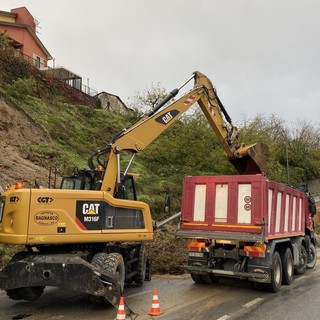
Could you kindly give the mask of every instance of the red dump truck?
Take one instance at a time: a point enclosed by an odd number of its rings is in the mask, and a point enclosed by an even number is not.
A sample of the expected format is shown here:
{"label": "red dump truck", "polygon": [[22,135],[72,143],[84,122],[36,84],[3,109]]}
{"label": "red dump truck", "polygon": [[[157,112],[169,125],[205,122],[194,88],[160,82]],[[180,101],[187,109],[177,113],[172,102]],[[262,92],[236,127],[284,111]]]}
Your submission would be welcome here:
{"label": "red dump truck", "polygon": [[184,181],[183,188],[181,219],[181,224],[177,236],[188,239],[188,262],[186,268],[190,273],[193,280],[197,283],[216,283],[220,277],[230,277],[246,279],[273,292],[277,292],[283,284],[289,285],[293,280],[293,274],[303,274],[307,268],[314,268],[317,258],[315,246],[314,227],[312,217],[315,213],[315,204],[308,192],[268,180],[263,174],[255,175],[211,176],[187,176]]}

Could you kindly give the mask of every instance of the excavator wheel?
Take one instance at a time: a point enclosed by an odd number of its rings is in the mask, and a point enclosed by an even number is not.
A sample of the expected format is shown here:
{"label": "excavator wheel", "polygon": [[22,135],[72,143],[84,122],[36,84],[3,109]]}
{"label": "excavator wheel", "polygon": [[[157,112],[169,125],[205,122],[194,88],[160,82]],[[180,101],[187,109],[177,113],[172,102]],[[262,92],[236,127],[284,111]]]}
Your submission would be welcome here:
{"label": "excavator wheel", "polygon": [[[118,282],[119,282],[121,295],[123,293],[125,277],[125,268],[123,258],[121,254],[117,253],[112,253],[108,254],[104,252],[100,252],[95,255],[90,263],[101,270],[101,273],[106,272],[113,274]],[[110,303],[105,297],[101,296],[95,296],[91,295],[90,298],[91,302],[101,305],[110,305]]]}
{"label": "excavator wheel", "polygon": [[9,298],[13,300],[23,300],[32,301],[37,299],[41,296],[43,292],[45,287],[43,286],[37,286],[33,287],[29,287],[13,289],[6,290],[6,293]]}
{"label": "excavator wheel", "polygon": [[136,250],[135,254],[138,259],[137,272],[137,273],[133,278],[134,282],[138,285],[142,285],[145,279],[146,273],[146,250],[144,245],[142,243]]}

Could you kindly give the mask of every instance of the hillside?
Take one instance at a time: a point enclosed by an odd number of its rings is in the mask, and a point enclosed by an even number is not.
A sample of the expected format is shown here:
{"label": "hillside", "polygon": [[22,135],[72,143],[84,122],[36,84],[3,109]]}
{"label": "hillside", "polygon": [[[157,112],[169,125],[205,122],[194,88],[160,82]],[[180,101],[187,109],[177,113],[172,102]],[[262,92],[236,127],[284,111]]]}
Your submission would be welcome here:
{"label": "hillside", "polygon": [[31,119],[24,113],[12,106],[8,105],[4,99],[0,97],[0,180],[0,184],[3,188],[7,185],[21,180],[31,182],[36,180],[45,185],[48,178],[48,171],[36,162],[31,160],[22,150],[23,145],[32,142],[40,141],[45,144],[50,144],[51,142],[49,137],[40,126],[31,121]]}
{"label": "hillside", "polygon": [[[59,176],[71,174],[73,167],[86,168],[89,155],[109,143],[114,135],[135,120],[129,116],[124,116],[97,108],[62,84],[43,74],[24,60],[15,56],[11,50],[0,46],[0,185],[4,189],[8,185],[22,180],[25,187],[33,187],[37,185],[48,187],[49,167],[56,168]],[[175,230],[171,230],[168,237],[160,232],[156,235],[155,246],[149,246],[148,254],[154,258],[153,272],[181,272],[180,266],[185,258],[184,251],[184,246],[180,246],[180,241],[171,241]],[[6,262],[18,248],[0,245],[0,265]],[[143,196],[143,180],[140,184],[141,198],[153,205],[152,195]],[[140,163],[135,166],[140,171],[144,170],[148,172],[145,179],[150,179],[151,172]],[[172,259],[173,254],[177,257],[177,246],[182,248],[180,259]],[[162,207],[165,193],[163,191],[158,205]],[[148,183],[147,189],[158,182],[151,178],[154,183]],[[163,259],[159,258],[165,249]]]}
{"label": "hillside", "polygon": [[60,175],[70,174],[74,166],[85,167],[88,156],[97,149],[109,142],[113,135],[119,130],[126,126],[130,120],[116,114],[97,108],[98,101],[86,96],[38,70],[22,58],[16,56],[10,47],[2,46],[0,50],[0,179],[0,185],[4,186],[9,183],[13,183],[18,180],[24,180],[27,186],[33,186],[35,182],[47,187],[49,167],[55,167]]}

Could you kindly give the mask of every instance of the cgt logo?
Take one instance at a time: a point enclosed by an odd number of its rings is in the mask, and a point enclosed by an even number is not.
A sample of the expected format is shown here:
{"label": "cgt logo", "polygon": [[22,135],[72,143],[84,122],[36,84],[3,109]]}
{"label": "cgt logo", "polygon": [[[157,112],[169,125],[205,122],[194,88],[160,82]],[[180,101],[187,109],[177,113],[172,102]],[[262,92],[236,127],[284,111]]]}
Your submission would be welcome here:
{"label": "cgt logo", "polygon": [[53,200],[53,198],[49,197],[40,197],[37,199],[38,203],[51,203]]}
{"label": "cgt logo", "polygon": [[17,203],[19,201],[19,197],[15,196],[11,196],[13,197],[10,197],[9,202],[12,203]]}

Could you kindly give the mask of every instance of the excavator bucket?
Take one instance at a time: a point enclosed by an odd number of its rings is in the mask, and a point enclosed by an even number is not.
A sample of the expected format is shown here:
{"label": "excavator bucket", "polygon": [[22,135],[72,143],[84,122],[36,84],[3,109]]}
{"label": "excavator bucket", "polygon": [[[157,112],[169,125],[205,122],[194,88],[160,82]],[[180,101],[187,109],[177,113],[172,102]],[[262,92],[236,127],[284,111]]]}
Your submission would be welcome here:
{"label": "excavator bucket", "polygon": [[237,157],[229,160],[240,174],[257,174],[262,173],[267,174],[267,164],[269,156],[269,151],[267,145],[263,143],[257,143],[250,146],[243,145],[238,149],[236,153]]}

